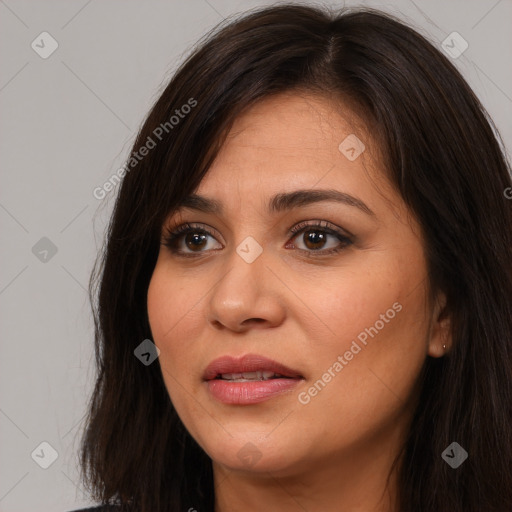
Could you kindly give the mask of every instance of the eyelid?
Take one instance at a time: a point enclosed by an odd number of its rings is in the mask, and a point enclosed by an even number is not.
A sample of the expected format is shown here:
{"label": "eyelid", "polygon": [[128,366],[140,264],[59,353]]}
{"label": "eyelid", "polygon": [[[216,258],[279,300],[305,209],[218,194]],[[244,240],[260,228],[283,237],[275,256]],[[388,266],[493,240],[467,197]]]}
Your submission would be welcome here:
{"label": "eyelid", "polygon": [[332,234],[344,236],[351,239],[356,238],[353,234],[347,230],[336,225],[328,221],[318,219],[314,220],[315,219],[307,221],[300,221],[287,231],[289,235],[295,235],[300,232],[305,228],[310,227],[315,228],[320,228],[324,229]]}
{"label": "eyelid", "polygon": [[208,234],[217,238],[223,239],[222,235],[214,228],[207,224],[199,222],[194,222],[192,223],[186,222],[182,223],[174,223],[165,227],[164,230],[164,237],[167,238],[173,235],[178,235],[182,233],[187,232],[188,229],[200,231],[204,231]]}
{"label": "eyelid", "polygon": [[[294,224],[291,228],[287,230],[287,234],[290,236],[298,234],[303,228],[310,227],[320,227],[324,229],[331,230],[336,234],[340,234],[345,236],[348,238],[354,238],[353,234],[347,230],[338,226],[335,224],[328,221],[316,219],[305,221],[300,221]],[[221,234],[213,227],[207,224],[199,222],[195,222],[191,223],[187,222],[182,223],[178,222],[174,222],[164,227],[164,233],[167,235],[175,234],[178,229],[181,233],[189,229],[194,229],[207,231],[211,234],[219,238],[223,238]]]}

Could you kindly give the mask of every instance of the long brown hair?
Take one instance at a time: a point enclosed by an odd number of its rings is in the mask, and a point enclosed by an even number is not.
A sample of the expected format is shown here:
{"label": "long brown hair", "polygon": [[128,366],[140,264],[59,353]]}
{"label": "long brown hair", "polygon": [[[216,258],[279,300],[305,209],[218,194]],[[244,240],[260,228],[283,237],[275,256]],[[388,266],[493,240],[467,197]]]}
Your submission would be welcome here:
{"label": "long brown hair", "polygon": [[[90,283],[91,301],[94,306],[97,379],[90,401],[80,455],[82,479],[97,501],[123,504],[123,509],[144,512],[196,510],[213,512],[214,494],[211,461],[182,424],[167,394],[158,362],[145,367],[134,355],[134,350],[143,340],[152,338],[147,315],[146,294],[159,250],[161,225],[168,214],[197,187],[216,156],[234,119],[258,100],[275,93],[296,89],[348,100],[381,138],[389,178],[423,228],[431,292],[442,290],[447,296],[446,313],[452,317],[453,344],[448,355],[438,359],[427,357],[422,371],[419,403],[403,449],[399,477],[400,512],[503,512],[512,510],[512,203],[504,193],[511,185],[510,166],[499,145],[498,132],[481,103],[450,60],[420,34],[392,16],[368,8],[332,10],[283,4],[254,11],[219,25],[205,37],[176,73],[149,113],[134,143],[134,153],[151,139],[157,144],[123,178],[107,234],[107,240]],[[456,440],[470,455],[458,469],[452,469],[440,456],[447,446]],[[178,122],[170,120],[178,108],[183,113]]]}

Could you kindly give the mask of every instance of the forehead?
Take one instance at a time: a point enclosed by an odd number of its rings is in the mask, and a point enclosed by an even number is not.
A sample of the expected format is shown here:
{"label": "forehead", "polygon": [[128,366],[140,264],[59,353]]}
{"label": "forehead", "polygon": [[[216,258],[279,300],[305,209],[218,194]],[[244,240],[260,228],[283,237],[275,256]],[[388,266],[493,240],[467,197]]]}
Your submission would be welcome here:
{"label": "forehead", "polygon": [[[370,175],[373,181],[380,179],[383,175],[380,156],[376,142],[370,136],[364,121],[342,102],[325,97],[301,92],[287,92],[265,98],[254,105],[236,119],[216,159],[198,187],[198,193],[203,194],[209,193],[221,196],[228,194],[228,188],[235,182],[239,188],[252,191],[277,189],[327,187],[361,188],[362,183],[370,184]],[[362,152],[354,160],[346,151],[355,141],[357,153]]]}
{"label": "forehead", "polygon": [[346,136],[357,133],[362,139],[368,139],[367,131],[364,122],[346,105],[322,96],[296,92],[285,92],[265,98],[254,105],[247,111],[236,119],[224,145],[230,148],[241,147],[250,147],[267,151],[282,152],[290,149],[295,153],[329,152],[338,151],[339,144]]}

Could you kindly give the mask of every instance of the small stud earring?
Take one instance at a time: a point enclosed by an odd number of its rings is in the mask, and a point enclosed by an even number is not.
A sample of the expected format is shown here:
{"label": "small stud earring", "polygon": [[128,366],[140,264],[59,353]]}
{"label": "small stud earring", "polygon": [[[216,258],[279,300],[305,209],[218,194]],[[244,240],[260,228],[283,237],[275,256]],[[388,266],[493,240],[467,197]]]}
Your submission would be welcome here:
{"label": "small stud earring", "polygon": [[446,345],[444,344],[443,343],[442,347],[445,351],[446,348]]}

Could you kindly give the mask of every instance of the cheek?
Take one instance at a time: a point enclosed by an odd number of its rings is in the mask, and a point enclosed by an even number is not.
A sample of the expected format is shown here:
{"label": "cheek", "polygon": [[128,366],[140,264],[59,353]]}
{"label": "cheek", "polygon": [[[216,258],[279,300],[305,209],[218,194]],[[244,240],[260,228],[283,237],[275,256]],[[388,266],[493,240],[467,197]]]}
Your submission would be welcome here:
{"label": "cheek", "polygon": [[[312,281],[298,280],[295,288],[298,297],[302,297],[308,308],[305,315],[301,315],[302,328],[316,348],[324,347],[328,351],[333,349],[343,351],[349,349],[352,340],[359,338],[364,342],[364,337],[369,335],[364,331],[378,322],[379,331],[384,331],[399,316],[393,306],[400,294],[400,284],[394,281],[383,272],[365,272],[342,271],[336,269],[329,275],[323,275]],[[390,323],[382,324],[381,315]]]}
{"label": "cheek", "polygon": [[180,363],[184,363],[194,352],[194,344],[201,325],[199,303],[201,296],[198,290],[197,295],[193,293],[194,287],[177,285],[176,279],[172,279],[171,274],[165,267],[157,263],[149,285],[147,296],[147,302],[148,316],[154,343],[161,350],[160,361],[164,364],[174,373],[181,367]]}
{"label": "cheek", "polygon": [[399,274],[392,270],[386,273],[381,266],[379,271],[356,274],[334,275],[323,288],[304,286],[300,291],[313,307],[309,315],[303,317],[302,326],[308,342],[306,359],[312,362],[314,367],[304,401],[310,399],[318,404],[312,408],[332,407],[344,417],[361,417],[368,413],[390,412],[410,395],[426,355],[426,338],[427,324],[424,312],[424,288],[420,285],[412,293],[406,279],[396,279]]}
{"label": "cheek", "polygon": [[200,325],[197,304],[200,298],[190,293],[193,287],[176,286],[176,280],[171,278],[169,270],[158,262],[148,287],[147,300],[148,316],[154,343],[160,351],[158,360],[166,389],[173,404],[180,411],[191,409],[190,415],[200,414],[200,410],[194,411],[193,404],[189,404],[190,382],[190,368],[194,368],[194,359],[200,347],[194,346],[199,338],[198,331]]}

